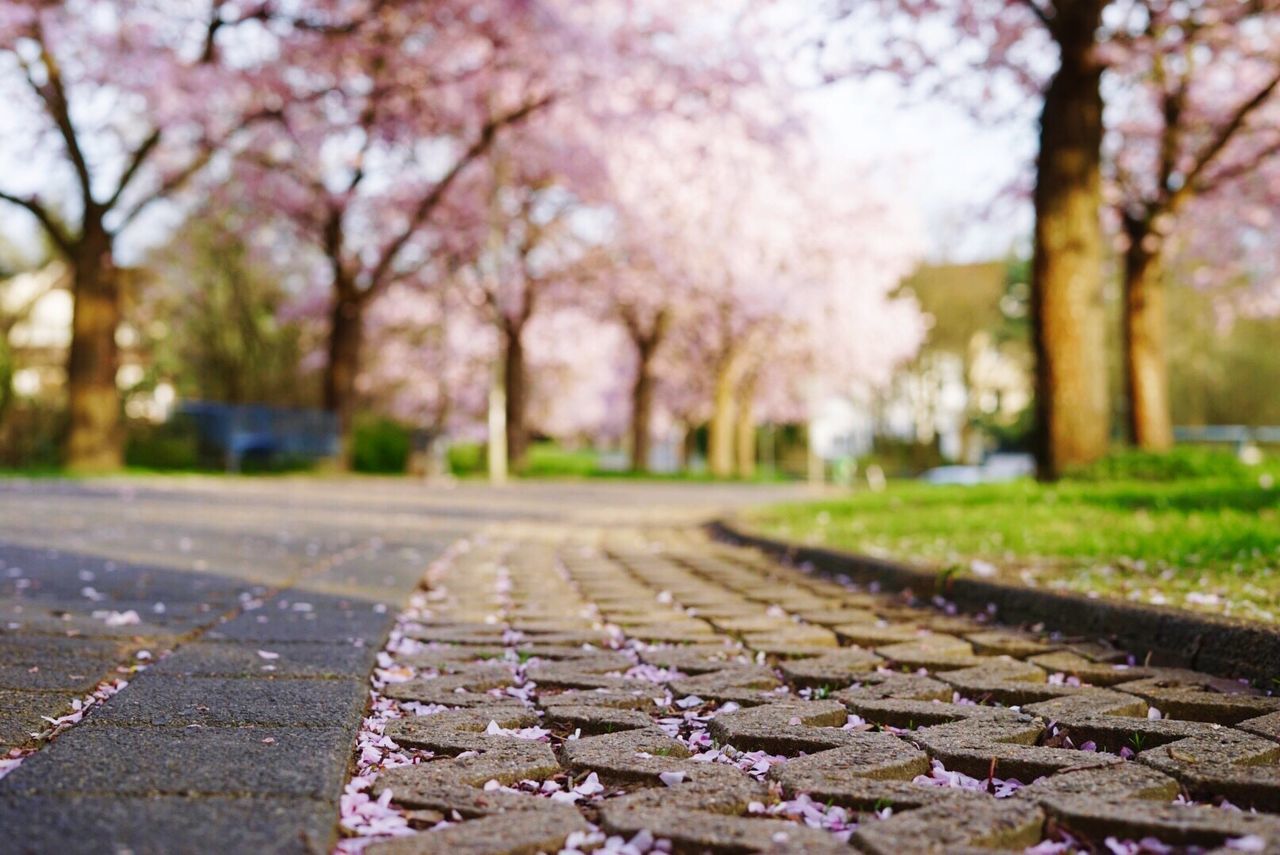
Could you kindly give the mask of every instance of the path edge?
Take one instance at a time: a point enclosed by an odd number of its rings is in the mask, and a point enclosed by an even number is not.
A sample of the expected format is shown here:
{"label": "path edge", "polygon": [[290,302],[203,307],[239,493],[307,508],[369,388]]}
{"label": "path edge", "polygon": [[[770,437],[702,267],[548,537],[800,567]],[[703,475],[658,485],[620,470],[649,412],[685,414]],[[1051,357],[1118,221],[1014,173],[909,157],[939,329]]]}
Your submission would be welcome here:
{"label": "path edge", "polygon": [[1046,629],[1070,635],[1105,637],[1142,659],[1149,655],[1151,664],[1189,668],[1221,676],[1261,681],[1260,688],[1275,690],[1279,686],[1266,684],[1280,677],[1280,629],[1241,620],[1162,607],[1010,585],[989,580],[930,572],[892,561],[774,539],[751,531],[735,519],[721,518],[704,524],[710,535],[718,540],[753,548],[794,565],[811,567],[814,572],[829,577],[844,577],[863,585],[876,581],[884,591],[909,591],[927,599],[938,593],[966,612],[982,612],[994,604],[999,621],[1008,624],[1044,624]]}

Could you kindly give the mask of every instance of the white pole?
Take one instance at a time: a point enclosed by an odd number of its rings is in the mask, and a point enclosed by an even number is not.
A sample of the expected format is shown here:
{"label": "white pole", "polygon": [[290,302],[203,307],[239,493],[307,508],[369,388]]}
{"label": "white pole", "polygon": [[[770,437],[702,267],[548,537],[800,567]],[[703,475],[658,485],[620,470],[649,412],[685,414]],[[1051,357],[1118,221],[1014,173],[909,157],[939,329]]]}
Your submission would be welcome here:
{"label": "white pole", "polygon": [[503,360],[500,358],[495,360],[488,400],[488,447],[487,451],[489,479],[490,483],[496,485],[503,485],[508,481],[507,453],[506,395],[503,366]]}

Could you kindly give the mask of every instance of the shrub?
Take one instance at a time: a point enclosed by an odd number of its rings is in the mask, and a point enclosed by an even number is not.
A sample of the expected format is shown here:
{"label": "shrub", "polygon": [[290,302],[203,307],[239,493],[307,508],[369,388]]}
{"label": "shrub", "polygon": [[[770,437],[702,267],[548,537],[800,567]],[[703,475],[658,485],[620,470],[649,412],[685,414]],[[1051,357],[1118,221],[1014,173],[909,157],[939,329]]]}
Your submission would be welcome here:
{"label": "shrub", "polygon": [[401,474],[407,471],[412,442],[409,429],[393,420],[382,418],[374,418],[358,421],[353,433],[352,464],[355,471],[367,473]]}
{"label": "shrub", "polygon": [[60,452],[59,441],[65,428],[66,414],[64,409],[43,402],[20,400],[10,403],[0,414],[0,468],[27,470],[54,470],[60,466]]}
{"label": "shrub", "polygon": [[1130,450],[1113,453],[1095,463],[1069,472],[1068,477],[1074,480],[1094,481],[1136,480],[1141,481],[1171,481],[1194,478],[1244,478],[1250,473],[1248,468],[1231,450],[1188,446],[1164,453],[1158,453]]}
{"label": "shrub", "polygon": [[449,471],[454,475],[460,477],[480,475],[487,471],[487,463],[485,455],[485,447],[482,443],[468,442],[450,444],[446,454]]}
{"label": "shrub", "polygon": [[125,464],[131,467],[160,470],[187,470],[199,468],[200,460],[200,449],[199,438],[193,420],[177,417],[168,422],[159,425],[141,421],[131,421],[126,425]]}

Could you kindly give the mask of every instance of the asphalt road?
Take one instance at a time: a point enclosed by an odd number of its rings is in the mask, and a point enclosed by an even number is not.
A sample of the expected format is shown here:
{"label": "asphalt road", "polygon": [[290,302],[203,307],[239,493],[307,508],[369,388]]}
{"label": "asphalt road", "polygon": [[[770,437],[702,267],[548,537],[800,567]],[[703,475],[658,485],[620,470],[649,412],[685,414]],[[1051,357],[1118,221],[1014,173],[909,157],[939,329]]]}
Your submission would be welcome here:
{"label": "asphalt road", "polygon": [[211,477],[87,481],[19,480],[0,482],[0,758],[1,851],[112,851],[108,841],[129,839],[123,851],[313,851],[329,845],[367,696],[367,680],[389,630],[431,561],[455,540],[498,526],[574,523],[593,526],[687,525],[740,505],[800,496],[802,488],[620,483],[523,483],[498,489],[479,484],[429,485],[405,481]]}

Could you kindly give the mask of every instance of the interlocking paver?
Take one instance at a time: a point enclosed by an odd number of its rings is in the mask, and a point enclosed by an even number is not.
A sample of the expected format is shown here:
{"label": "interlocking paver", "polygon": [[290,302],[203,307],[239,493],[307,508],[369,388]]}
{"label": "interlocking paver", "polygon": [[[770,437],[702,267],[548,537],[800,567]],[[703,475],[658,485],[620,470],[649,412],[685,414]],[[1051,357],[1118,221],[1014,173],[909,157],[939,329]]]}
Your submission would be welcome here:
{"label": "interlocking paver", "polygon": [[[658,836],[674,851],[748,852],[767,851],[962,852],[1019,849],[1045,842],[1085,850],[1147,837],[1182,846],[1280,847],[1274,801],[1280,757],[1274,698],[1215,677],[1139,667],[1115,648],[903,606],[901,599],[845,589],[676,529],[588,531],[565,527],[553,531],[492,533],[480,548],[428,574],[426,606],[401,617],[417,647],[393,653],[402,678],[375,685],[375,703],[431,703],[378,731],[412,764],[373,770],[372,796],[388,797],[404,821],[429,825],[453,813],[460,823],[394,840],[383,852],[437,851],[454,839],[464,851],[519,851],[526,838],[494,836],[486,849],[478,841],[509,823],[546,846],[548,802],[589,823],[577,837],[556,836],[557,844],[590,849],[612,833],[643,851]],[[541,645],[538,629],[563,635],[564,626],[546,611],[546,591],[553,591],[578,636]],[[1230,805],[1264,811],[1242,815]]]}
{"label": "interlocking paver", "polygon": [[[331,851],[341,818],[339,851],[476,853],[611,849],[689,852],[974,852],[1047,845],[1039,851],[1127,851],[1138,844],[1280,852],[1280,700],[1229,678],[1167,669],[1100,639],[1061,636],[843,585],[707,539],[688,524],[701,516],[658,501],[642,510],[622,487],[602,502],[596,487],[515,486],[509,494],[464,486],[447,499],[407,486],[361,493],[368,507],[307,485],[152,486],[139,495],[148,512],[125,525],[92,514],[102,500],[126,502],[112,487],[50,485],[48,498],[1,499],[0,571],[0,738],[39,749],[0,780],[0,826],[23,828],[16,851],[182,850]],[[80,508],[64,551],[41,549],[62,506]],[[81,722],[49,723],[105,679],[114,681]],[[280,513],[295,501],[308,510],[297,526]],[[61,735],[22,743],[42,722]]]}

